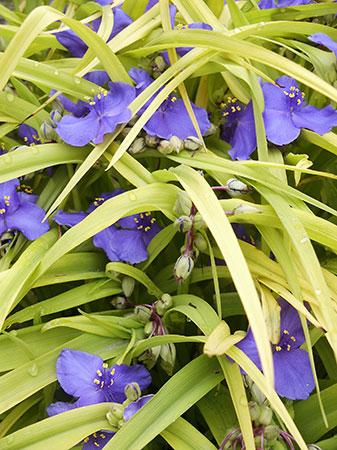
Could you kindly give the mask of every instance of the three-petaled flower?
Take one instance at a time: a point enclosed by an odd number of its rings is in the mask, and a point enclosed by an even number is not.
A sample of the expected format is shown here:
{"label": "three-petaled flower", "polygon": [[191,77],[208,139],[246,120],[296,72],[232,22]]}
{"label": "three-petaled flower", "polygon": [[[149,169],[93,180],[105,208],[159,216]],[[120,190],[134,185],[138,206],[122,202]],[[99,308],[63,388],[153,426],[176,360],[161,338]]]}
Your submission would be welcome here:
{"label": "three-petaled flower", "polygon": [[[305,340],[298,312],[284,300],[280,299],[281,313],[281,321],[279,341],[272,346],[275,377],[275,389],[278,394],[283,397],[294,400],[299,399],[307,399],[314,388],[315,384],[309,358],[308,353],[300,348]],[[261,364],[254,338],[251,330],[249,330],[245,338],[236,345],[241,349],[256,365],[261,370]]]}
{"label": "three-petaled flower", "polygon": [[35,204],[38,198],[29,187],[21,186],[18,179],[14,179],[0,184],[0,235],[7,231],[20,231],[28,239],[33,241],[49,230],[49,225],[48,221],[42,222],[45,215],[44,209]]}
{"label": "three-petaled flower", "polygon": [[109,82],[109,91],[103,91],[97,95],[89,103],[79,102],[76,106],[70,101],[68,106],[72,105],[75,115],[64,115],[57,125],[56,131],[63,141],[74,146],[83,146],[91,141],[95,144],[103,143],[104,135],[115,131],[117,125],[128,122],[132,115],[128,107],[135,97],[135,89],[129,84],[117,82],[115,83]]}
{"label": "three-petaled flower", "polygon": [[[267,140],[273,144],[282,146],[293,142],[299,135],[302,128],[308,129],[322,135],[330,131],[337,123],[337,111],[330,105],[320,109],[306,103],[304,99],[304,94],[300,89],[296,81],[288,76],[282,76],[276,80],[276,84],[268,83],[262,83],[265,107],[263,113],[263,117]],[[233,159],[248,159],[256,147],[256,136],[253,106],[251,101],[246,107],[234,99],[229,98],[228,102],[221,105],[224,120],[221,137],[231,144],[230,155]]]}
{"label": "three-petaled flower", "polygon": [[[191,136],[197,136],[196,131],[189,115],[182,99],[177,98],[175,94],[171,94],[163,102],[144,126],[144,129],[148,135],[157,137],[168,140],[174,135],[183,140]],[[154,81],[151,77],[145,70],[133,68],[129,72],[129,74],[136,84],[136,92],[138,96],[143,91]],[[202,135],[209,129],[211,125],[208,116],[207,111],[191,103],[195,115]],[[154,98],[151,98],[143,107],[140,111],[141,114]]]}
{"label": "three-petaled flower", "polygon": [[25,144],[30,146],[31,145],[40,144],[41,142],[38,133],[36,129],[26,124],[21,124],[18,129],[18,133],[19,137],[23,140]]}
{"label": "three-petaled flower", "polygon": [[[95,246],[104,250],[110,261],[120,261],[132,264],[136,264],[147,259],[147,247],[151,240],[160,230],[160,228],[155,219],[150,212],[146,212],[125,217],[98,233],[93,238],[93,242]],[[110,193],[103,193],[95,199],[86,212],[72,213],[67,213],[61,210],[57,212],[53,220],[60,225],[73,226],[80,222],[89,214],[106,200],[115,196],[123,192],[120,188]]]}

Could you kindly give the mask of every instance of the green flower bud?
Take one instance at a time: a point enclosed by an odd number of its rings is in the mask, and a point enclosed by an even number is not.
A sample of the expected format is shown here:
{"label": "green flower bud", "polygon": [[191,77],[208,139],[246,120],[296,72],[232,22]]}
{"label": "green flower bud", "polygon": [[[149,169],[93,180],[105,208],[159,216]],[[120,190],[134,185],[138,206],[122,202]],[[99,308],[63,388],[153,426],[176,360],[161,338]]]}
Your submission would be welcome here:
{"label": "green flower bud", "polygon": [[125,297],[121,296],[115,296],[111,301],[112,306],[119,310],[126,309],[128,305],[127,299]]}
{"label": "green flower bud", "polygon": [[150,336],[152,334],[153,330],[153,322],[150,321],[146,323],[144,327],[144,332],[146,336]]}
{"label": "green flower bud", "polygon": [[145,148],[146,147],[145,140],[143,137],[140,137],[136,139],[135,140],[130,147],[129,151],[133,154],[137,154],[143,151]]}
{"label": "green flower bud", "polygon": [[173,304],[172,297],[168,294],[163,294],[161,298],[161,299],[156,302],[156,312],[161,316],[163,316],[169,308],[171,308]]}
{"label": "green flower bud", "polygon": [[174,344],[169,343],[171,344],[165,344],[161,346],[161,349],[160,354],[161,360],[160,364],[161,366],[170,377],[173,373],[176,357],[176,349],[174,345]]}
{"label": "green flower bud", "polygon": [[122,289],[124,293],[127,298],[131,296],[133,292],[135,285],[135,280],[132,278],[128,276],[124,276],[122,280]]}
{"label": "green flower bud", "polygon": [[255,383],[252,383],[250,388],[253,399],[260,405],[261,405],[265,402],[266,398],[265,396]]}
{"label": "green flower bud", "polygon": [[109,412],[118,420],[122,419],[123,417],[124,410],[124,406],[121,404],[113,402]]}
{"label": "green flower bud", "polygon": [[118,431],[119,427],[118,425],[119,421],[120,420],[116,418],[110,410],[106,415],[106,418],[109,423],[112,426],[113,430],[111,431]]}
{"label": "green flower bud", "polygon": [[44,121],[41,125],[40,130],[40,134],[43,139],[47,141],[53,141],[57,140],[57,134],[54,127],[47,121]]}
{"label": "green flower bud", "polygon": [[253,422],[256,422],[260,416],[261,412],[261,409],[259,405],[255,402],[249,402],[249,410],[251,418]]}
{"label": "green flower bud", "polygon": [[233,179],[228,180],[226,184],[228,194],[232,197],[238,197],[245,194],[249,193],[251,190],[246,184],[235,178],[231,178]]}
{"label": "green flower bud", "polygon": [[160,354],[161,348],[160,346],[156,346],[149,349],[139,356],[138,360],[145,365],[148,369],[152,369],[155,365],[158,359]]}
{"label": "green flower bud", "polygon": [[173,147],[175,152],[178,153],[184,149],[184,143],[181,139],[176,136],[172,136],[169,141]]}
{"label": "green flower bud", "polygon": [[194,229],[198,231],[203,230],[207,228],[207,226],[205,222],[201,216],[200,214],[197,214],[194,219]]}
{"label": "green flower bud", "polygon": [[184,140],[184,147],[185,149],[190,151],[194,151],[198,150],[203,147],[203,143],[197,137],[191,136]]}
{"label": "green flower bud", "polygon": [[159,55],[153,59],[153,70],[156,72],[162,72],[166,69],[167,65],[167,64],[164,57],[160,55]]}
{"label": "green flower bud", "polygon": [[175,149],[174,148],[170,141],[166,140],[161,140],[157,148],[160,153],[166,155],[173,153]]}
{"label": "green flower bud", "polygon": [[273,443],[272,444],[270,448],[274,450],[288,450],[288,448],[285,444],[284,442],[280,441],[276,441]]}
{"label": "green flower bud", "polygon": [[257,421],[260,424],[265,426],[270,425],[271,422],[273,417],[273,413],[272,409],[267,406],[261,406],[261,413]]}
{"label": "green flower bud", "polygon": [[149,308],[145,306],[141,305],[137,306],[136,306],[134,311],[137,317],[137,318],[141,323],[146,324],[151,318],[151,312]]}
{"label": "green flower bud", "polygon": [[145,138],[145,142],[146,146],[147,146],[151,148],[157,148],[158,145],[160,141],[158,137],[154,136],[146,135]]}
{"label": "green flower bud", "polygon": [[141,395],[141,390],[138,383],[134,382],[132,383],[127,384],[124,390],[126,396],[129,401],[131,402],[135,401],[139,399]]}
{"label": "green flower bud", "polygon": [[192,202],[189,197],[187,193],[184,191],[180,191],[177,197],[177,199],[174,206],[174,211],[177,216],[189,216],[192,206]]}
{"label": "green flower bud", "polygon": [[180,283],[184,281],[188,278],[192,271],[194,267],[194,262],[192,258],[190,256],[186,255],[181,255],[177,260],[174,267],[174,275],[176,279],[176,281]]}
{"label": "green flower bud", "polygon": [[183,215],[176,219],[174,223],[175,228],[176,228],[181,232],[185,232],[189,231],[192,227],[192,220],[189,216],[185,215]]}
{"label": "green flower bud", "polygon": [[265,437],[268,442],[277,440],[279,436],[279,428],[275,425],[268,425],[265,429]]}
{"label": "green flower bud", "polygon": [[247,214],[255,213],[259,213],[263,212],[259,209],[255,207],[248,204],[242,204],[240,205],[234,209],[234,215],[237,214],[244,214],[249,213]]}
{"label": "green flower bud", "polygon": [[195,247],[201,252],[205,252],[207,250],[208,246],[206,239],[199,233],[196,233],[195,237],[194,242]]}

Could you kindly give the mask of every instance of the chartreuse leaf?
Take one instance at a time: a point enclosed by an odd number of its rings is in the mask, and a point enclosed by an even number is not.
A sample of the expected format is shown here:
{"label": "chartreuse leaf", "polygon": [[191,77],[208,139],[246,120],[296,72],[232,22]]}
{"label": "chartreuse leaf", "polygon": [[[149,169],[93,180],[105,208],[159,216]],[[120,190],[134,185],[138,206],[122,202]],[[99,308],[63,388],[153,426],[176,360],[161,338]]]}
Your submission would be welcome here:
{"label": "chartreuse leaf", "polygon": [[22,429],[1,439],[0,440],[0,445],[3,450],[45,450],[46,448],[62,450],[68,450],[88,436],[93,433],[100,430],[109,430],[110,426],[105,416],[109,411],[110,403],[100,403],[102,404],[92,405],[82,408],[77,408],[74,410],[45,419]]}
{"label": "chartreuse leaf", "polygon": [[168,442],[173,449],[178,450],[216,450],[216,447],[199,431],[192,425],[184,419],[180,417],[162,432],[161,431],[161,436]]}
{"label": "chartreuse leaf", "polygon": [[200,0],[173,0],[173,2],[181,12],[183,16],[187,13],[191,19],[189,22],[203,22],[211,25],[213,29],[218,30],[224,30],[225,28],[224,26],[215,15],[213,11],[207,5],[204,1]]}
{"label": "chartreuse leaf", "polygon": [[0,425],[0,438],[6,435],[16,422],[33,406],[37,403],[40,402],[42,397],[41,394],[35,394],[24,401],[18,405],[14,408],[10,412],[2,421]]}
{"label": "chartreuse leaf", "polygon": [[144,285],[147,289],[149,294],[159,298],[164,294],[151,280],[144,272],[137,268],[127,264],[119,262],[112,262],[107,264],[106,269],[107,274],[116,272],[133,278]]}
{"label": "chartreuse leaf", "polygon": [[127,449],[140,450],[156,436],[166,429],[170,425],[174,422],[186,411],[219,383],[223,380],[223,376],[216,359],[210,359],[203,355],[192,361],[185,366],[164,384],[161,388],[147,404],[132,417],[105,447],[105,450],[114,450]]}
{"label": "chartreuse leaf", "polygon": [[0,155],[0,183],[46,168],[61,164],[75,163],[79,163],[83,161],[88,153],[88,149],[71,147],[65,144],[58,143],[56,144],[44,144],[31,146],[16,150],[6,154]]}
{"label": "chartreuse leaf", "polygon": [[257,345],[263,368],[270,387],[273,385],[273,368],[272,355],[270,349],[268,335],[259,299],[250,273],[245,259],[243,255],[233,230],[216,196],[204,178],[192,169],[186,166],[180,166],[172,170],[175,174],[195,205],[213,236],[220,250],[233,279],[233,281],[238,292],[250,323]]}
{"label": "chartreuse leaf", "polygon": [[132,54],[148,54],[163,49],[179,46],[189,46],[200,47],[225,52],[231,55],[246,57],[252,60],[277,69],[298,80],[325,96],[337,102],[337,90],[319,77],[298,64],[258,45],[231,37],[227,34],[214,31],[210,34],[208,31],[187,29],[182,31],[174,31],[168,32],[160,36],[147,47],[142,49],[133,51]]}
{"label": "chartreuse leaf", "polygon": [[54,347],[46,353],[40,355],[35,359],[25,363],[21,363],[17,368],[7,373],[0,378],[0,388],[1,392],[0,409],[0,414],[16,405],[33,394],[56,380],[56,372],[55,367],[56,361],[62,349],[67,348],[75,349],[93,353],[98,355],[104,359],[109,359],[117,356],[125,350],[126,341],[118,339],[114,339],[87,334],[84,334],[71,340],[56,347]]}
{"label": "chartreuse leaf", "polygon": [[146,211],[160,210],[169,217],[173,218],[172,212],[179,189],[175,186],[156,183],[142,187],[121,194],[105,201],[101,206],[96,209],[81,222],[67,231],[56,243],[46,255],[36,275],[36,279],[41,275],[60,258],[74,248],[100,231],[101,231],[125,216]]}
{"label": "chartreuse leaf", "polygon": [[255,23],[267,21],[272,21],[277,29],[278,25],[275,21],[282,20],[282,21],[289,20],[301,20],[312,17],[317,17],[329,14],[333,14],[337,12],[337,6],[332,3],[320,3],[318,4],[298,5],[294,7],[282,8],[282,12],[279,8],[275,8],[259,10],[254,9],[246,13],[247,18],[249,19],[250,23]]}
{"label": "chartreuse leaf", "polygon": [[178,156],[169,156],[170,159],[179,163],[184,164],[200,169],[208,171],[216,176],[225,174],[229,174],[238,177],[243,177],[244,179],[257,181],[263,186],[265,186],[270,189],[274,189],[283,194],[292,198],[301,200],[328,212],[333,215],[337,216],[337,211],[327,206],[323,203],[285,184],[279,182],[279,179],[271,174],[268,170],[256,167],[253,169],[242,164],[238,161],[232,161],[218,157],[214,154],[210,152],[206,154],[200,152],[199,154],[192,157],[187,152],[183,152]]}
{"label": "chartreuse leaf", "polygon": [[48,299],[37,303],[21,310],[8,317],[5,324],[6,328],[15,323],[21,323],[32,319],[37,316],[41,317],[89,303],[96,300],[115,295],[121,292],[121,288],[120,283],[111,280],[102,280],[98,281],[94,281],[74,288]]}
{"label": "chartreuse leaf", "polygon": [[37,266],[47,251],[57,239],[57,234],[56,230],[52,230],[42,236],[30,244],[28,248],[23,252],[18,260],[10,269],[5,272],[0,272],[1,276],[1,282],[3,299],[0,305],[0,329],[2,329],[6,317],[11,310],[21,299],[25,293],[29,284],[30,278],[33,274]]}
{"label": "chartreuse leaf", "polygon": [[[26,349],[23,345],[20,345],[20,340],[24,343],[36,357],[40,356],[62,345],[80,335],[79,331],[68,329],[56,329],[44,334],[41,333],[41,329],[42,325],[35,325],[33,326],[17,330],[13,330],[0,336],[0,351],[1,357],[0,372],[5,372],[16,368],[31,360],[31,355],[28,355]],[[15,340],[11,339],[11,335],[15,337]]]}

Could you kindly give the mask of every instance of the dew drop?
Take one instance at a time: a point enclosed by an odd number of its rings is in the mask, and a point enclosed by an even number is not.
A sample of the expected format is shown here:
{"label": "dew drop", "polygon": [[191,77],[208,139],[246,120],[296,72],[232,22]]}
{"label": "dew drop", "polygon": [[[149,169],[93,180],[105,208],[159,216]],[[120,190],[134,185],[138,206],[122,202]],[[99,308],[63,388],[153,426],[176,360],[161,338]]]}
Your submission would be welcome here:
{"label": "dew drop", "polygon": [[5,163],[7,164],[11,164],[12,162],[12,156],[10,154],[6,154],[6,156],[4,158]]}
{"label": "dew drop", "polygon": [[34,363],[29,367],[28,372],[29,374],[34,377],[38,375],[38,367],[36,363]]}
{"label": "dew drop", "polygon": [[12,93],[8,93],[7,96],[8,103],[9,102],[13,102],[15,98],[15,97]]}
{"label": "dew drop", "polygon": [[137,196],[133,193],[129,193],[128,196],[131,201],[133,201],[137,200]]}
{"label": "dew drop", "polygon": [[54,73],[55,76],[58,76],[59,75],[59,71],[57,70],[55,70]]}
{"label": "dew drop", "polygon": [[38,67],[39,65],[38,61],[35,61],[34,63],[34,67]]}
{"label": "dew drop", "polygon": [[315,293],[318,297],[319,296],[321,295],[321,290],[317,289],[316,288]]}
{"label": "dew drop", "polygon": [[32,153],[36,155],[37,154],[39,153],[39,147],[38,149],[36,145],[33,145],[32,148]]}
{"label": "dew drop", "polygon": [[309,241],[309,239],[306,235],[306,237],[302,238],[300,242],[302,244],[303,244]]}
{"label": "dew drop", "polygon": [[81,79],[79,78],[75,78],[75,83],[79,85],[81,83]]}

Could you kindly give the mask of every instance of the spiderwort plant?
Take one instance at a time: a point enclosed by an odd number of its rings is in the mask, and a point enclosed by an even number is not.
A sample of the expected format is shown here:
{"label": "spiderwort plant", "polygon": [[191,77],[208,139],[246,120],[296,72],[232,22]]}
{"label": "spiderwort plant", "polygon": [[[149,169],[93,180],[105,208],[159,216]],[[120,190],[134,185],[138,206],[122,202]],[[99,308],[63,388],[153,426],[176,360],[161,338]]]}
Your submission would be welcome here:
{"label": "spiderwort plant", "polygon": [[[132,264],[136,264],[147,259],[147,246],[156,234],[160,231],[160,227],[149,211],[131,216],[124,217],[111,226],[96,234],[93,238],[93,242],[95,246],[104,250],[110,261],[120,261]],[[98,207],[106,200],[122,193],[122,189],[118,189],[110,193],[103,193],[98,197],[94,201],[89,207],[87,212],[67,213],[61,210],[57,212],[53,219],[57,224],[71,227],[77,224]]]}
{"label": "spiderwort plant", "polygon": [[[308,353],[300,348],[305,340],[299,316],[296,310],[284,300],[280,299],[281,313],[281,324],[279,341],[272,346],[275,375],[275,390],[281,396],[292,400],[308,398],[315,385]],[[236,345],[261,369],[261,364],[252,332],[250,329],[245,338]]]}

